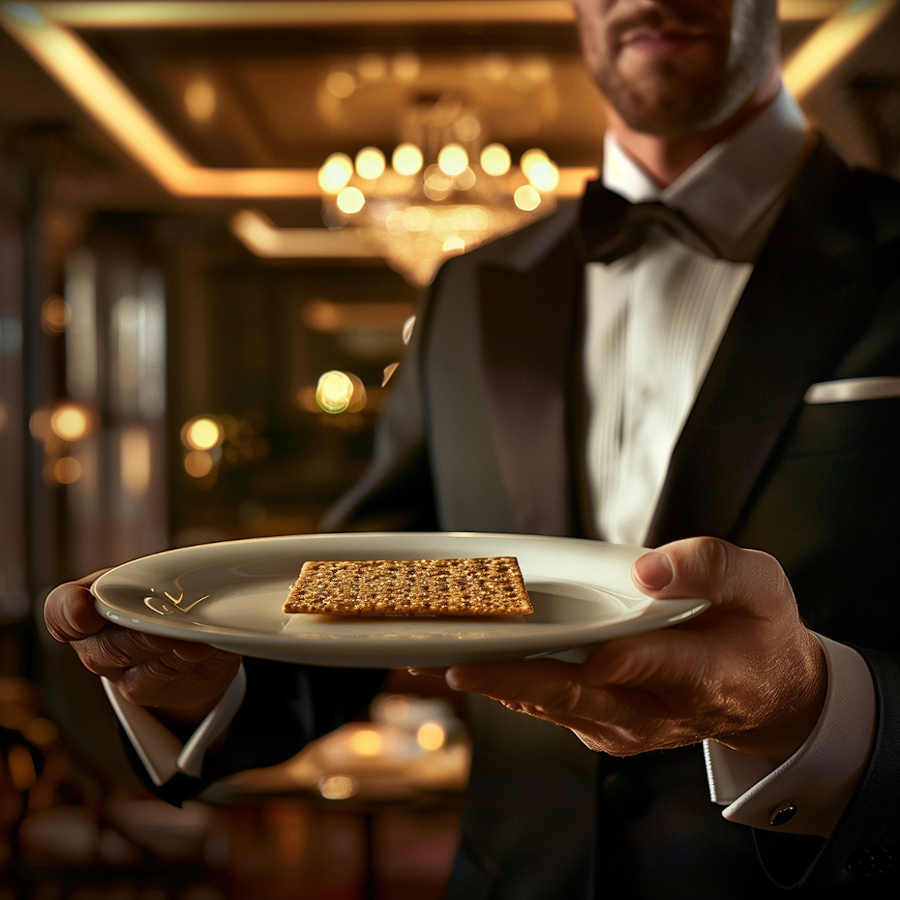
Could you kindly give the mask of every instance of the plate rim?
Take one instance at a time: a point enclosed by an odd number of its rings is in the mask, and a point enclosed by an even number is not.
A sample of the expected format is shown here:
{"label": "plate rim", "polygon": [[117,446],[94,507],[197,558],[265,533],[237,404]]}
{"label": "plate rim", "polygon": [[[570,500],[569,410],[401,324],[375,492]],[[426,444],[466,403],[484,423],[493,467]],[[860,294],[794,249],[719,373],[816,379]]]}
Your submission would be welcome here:
{"label": "plate rim", "polygon": [[[601,547],[636,559],[646,548],[573,537],[487,532],[456,531],[396,532],[377,531],[292,534],[222,540],[168,549],[133,559],[105,571],[90,587],[96,609],[104,618],[128,628],[173,639],[204,642],[221,649],[257,657],[312,665],[390,668],[417,665],[448,665],[456,661],[474,661],[478,659],[527,658],[591,646],[615,637],[669,626],[690,618],[709,606],[709,601],[695,599],[662,601],[647,597],[647,604],[632,616],[594,625],[585,622],[583,638],[575,635],[571,625],[559,636],[544,632],[529,641],[504,641],[501,647],[480,651],[474,638],[446,649],[433,646],[446,638],[436,637],[423,657],[421,646],[412,649],[409,641],[374,641],[370,652],[359,638],[339,638],[327,641],[305,640],[295,634],[242,631],[231,626],[205,625],[203,635],[198,634],[197,626],[135,617],[114,600],[103,596],[104,588],[125,570],[161,557],[176,558],[209,551],[226,553],[236,546],[255,546],[312,542],[341,544],[348,541],[374,543],[418,540],[464,542],[472,540],[509,541],[525,544],[559,543],[591,552]],[[584,585],[615,597],[616,590],[572,578],[568,583]],[[541,638],[553,640],[552,644],[541,646]]]}

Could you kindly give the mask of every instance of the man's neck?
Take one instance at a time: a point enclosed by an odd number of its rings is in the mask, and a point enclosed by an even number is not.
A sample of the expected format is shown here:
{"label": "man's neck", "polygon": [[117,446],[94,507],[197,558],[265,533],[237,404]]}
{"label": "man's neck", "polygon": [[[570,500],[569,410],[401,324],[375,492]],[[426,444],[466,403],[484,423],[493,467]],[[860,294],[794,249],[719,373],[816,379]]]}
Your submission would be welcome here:
{"label": "man's neck", "polygon": [[712,147],[746,127],[777,95],[780,84],[780,76],[777,70],[770,71],[749,99],[725,122],[706,130],[667,135],[656,135],[634,130],[625,122],[614,108],[607,103],[607,126],[625,152],[661,187],[667,187]]}

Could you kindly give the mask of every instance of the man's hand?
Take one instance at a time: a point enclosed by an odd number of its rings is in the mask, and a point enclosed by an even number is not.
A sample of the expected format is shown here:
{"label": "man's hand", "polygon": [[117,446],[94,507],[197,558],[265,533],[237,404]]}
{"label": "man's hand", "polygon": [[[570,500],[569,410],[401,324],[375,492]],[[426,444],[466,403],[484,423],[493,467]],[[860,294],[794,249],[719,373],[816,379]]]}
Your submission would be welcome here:
{"label": "man's hand", "polygon": [[196,727],[215,706],[233,679],[240,664],[240,656],[199,643],[172,640],[123,628],[108,621],[95,610],[89,586],[102,573],[98,572],[78,581],[64,584],[52,591],[45,602],[44,617],[48,631],[58,641],[70,643],[87,669],[112,681],[121,695],[130,702],[152,708],[153,714],[172,727]]}
{"label": "man's hand", "polygon": [[639,557],[632,568],[633,581],[644,594],[658,599],[705,598],[713,605],[700,616],[669,629],[612,640],[600,647],[583,666],[550,659],[451,666],[445,675],[453,689],[482,693],[511,708],[568,727],[590,748],[620,756],[685,745],[712,738],[737,750],[782,761],[800,747],[815,725],[824,702],[827,676],[819,641],[801,622],[791,587],[780,565],[768,554],[742,549],[712,538],[694,538],[673,543]]}

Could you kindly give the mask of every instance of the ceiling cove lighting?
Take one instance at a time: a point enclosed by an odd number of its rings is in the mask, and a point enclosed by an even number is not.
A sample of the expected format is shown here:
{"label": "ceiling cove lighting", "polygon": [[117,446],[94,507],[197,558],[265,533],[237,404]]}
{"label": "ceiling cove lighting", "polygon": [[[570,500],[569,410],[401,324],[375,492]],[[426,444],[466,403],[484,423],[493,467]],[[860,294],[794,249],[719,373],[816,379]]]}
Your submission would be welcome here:
{"label": "ceiling cove lighting", "polygon": [[[388,24],[435,25],[459,23],[571,23],[575,19],[568,0],[424,0],[414,3],[391,0],[347,0],[341,3],[299,2],[143,2],[10,2],[0,4],[0,24],[63,87],[112,138],[168,192],[177,197],[230,199],[244,203],[264,199],[338,197],[321,184],[320,171],[306,168],[221,169],[205,167],[192,158],[77,34],[77,29],[209,29],[383,25]],[[870,36],[891,10],[893,0],[780,0],[779,13],[782,21],[824,22],[785,64],[784,79],[790,90],[802,101]],[[366,235],[356,235],[353,224],[337,230],[279,228],[253,209],[243,209],[232,216],[231,230],[248,248],[262,256],[303,257],[367,257],[384,255]],[[543,191],[560,198],[577,197],[596,170],[590,167],[557,169],[548,159],[519,196],[526,207]],[[455,176],[434,163],[437,171],[428,172],[430,199],[448,190],[446,179],[456,179],[453,188],[462,191],[479,164],[482,172],[497,179],[509,171],[502,149],[486,145],[477,159],[470,151],[467,165]],[[420,234],[442,220],[441,253],[460,252],[472,243],[440,217],[427,219],[428,203],[412,205],[399,221],[407,234]],[[400,154],[402,144],[396,148],[386,171],[409,177],[429,168],[415,157],[416,145]],[[215,114],[216,97],[200,84],[185,101],[192,116],[201,120]],[[364,196],[346,195],[344,205],[362,214],[368,204],[365,191],[348,182],[356,176],[350,159],[351,172],[342,188],[356,187]],[[334,96],[346,95],[351,86],[347,78],[329,85]],[[412,58],[394,73],[399,78],[416,77]],[[470,223],[480,220],[475,204],[467,204]],[[421,282],[425,276],[419,272],[412,280]],[[448,162],[452,172],[460,165]]]}

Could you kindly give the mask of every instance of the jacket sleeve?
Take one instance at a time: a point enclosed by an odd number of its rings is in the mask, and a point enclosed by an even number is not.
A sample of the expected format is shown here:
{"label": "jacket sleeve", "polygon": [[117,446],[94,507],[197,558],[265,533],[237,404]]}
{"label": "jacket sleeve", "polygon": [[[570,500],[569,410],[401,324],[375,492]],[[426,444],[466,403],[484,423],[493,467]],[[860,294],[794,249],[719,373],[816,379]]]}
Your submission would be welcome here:
{"label": "jacket sleeve", "polygon": [[876,688],[878,720],[869,762],[852,798],[831,836],[827,840],[765,832],[755,832],[760,858],[770,877],[782,886],[815,889],[843,886],[856,896],[852,889],[869,890],[880,884],[896,884],[900,875],[900,774],[900,657],[893,653],[860,650],[871,670]]}

